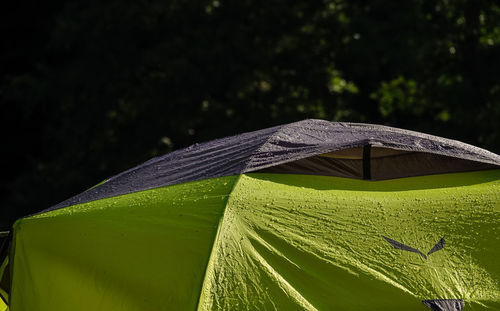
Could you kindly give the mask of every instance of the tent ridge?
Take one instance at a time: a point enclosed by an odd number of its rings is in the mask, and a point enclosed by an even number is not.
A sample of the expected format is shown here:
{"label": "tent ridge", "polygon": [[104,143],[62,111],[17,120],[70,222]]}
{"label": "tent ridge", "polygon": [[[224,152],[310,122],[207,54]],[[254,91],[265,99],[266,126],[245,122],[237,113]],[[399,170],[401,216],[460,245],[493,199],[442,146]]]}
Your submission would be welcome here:
{"label": "tent ridge", "polygon": [[287,124],[279,126],[276,127],[276,131],[268,136],[266,140],[252,153],[245,162],[243,166],[243,168],[240,173],[242,173],[247,172],[248,164],[252,162],[254,156],[260,152],[271,140],[273,138],[285,127],[290,125],[291,124]]}
{"label": "tent ridge", "polygon": [[213,269],[211,266],[213,263],[217,245],[219,240],[222,229],[228,205],[231,198],[233,192],[239,182],[241,178],[241,175],[239,175],[234,182],[233,186],[229,192],[228,196],[224,205],[222,214],[219,219],[215,236],[211,246],[210,254],[207,261],[204,271],[203,276],[201,287],[199,292],[196,304],[196,310],[200,311],[205,309],[201,309],[201,303],[202,297],[205,292],[206,284],[209,270]]}
{"label": "tent ridge", "polygon": [[407,130],[377,125],[308,119],[300,121],[204,142],[154,158],[109,179],[103,183],[41,212],[45,212],[77,204],[158,187],[211,178],[235,175],[250,172],[255,172],[268,168],[343,149],[361,147],[367,143],[377,147],[439,155],[484,164],[482,167],[489,166],[500,167],[500,156],[480,148],[453,140]]}

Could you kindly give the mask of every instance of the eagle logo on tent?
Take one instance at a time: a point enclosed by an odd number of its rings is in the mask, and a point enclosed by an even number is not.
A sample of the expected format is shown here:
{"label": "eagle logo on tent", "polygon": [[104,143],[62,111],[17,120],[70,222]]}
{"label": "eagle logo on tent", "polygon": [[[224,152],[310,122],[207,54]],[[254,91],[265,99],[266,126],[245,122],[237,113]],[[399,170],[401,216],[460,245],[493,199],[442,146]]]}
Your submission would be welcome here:
{"label": "eagle logo on tent", "polygon": [[445,241],[444,237],[441,238],[427,253],[427,254],[422,253],[421,251],[417,249],[404,244],[400,242],[394,240],[382,235],[383,238],[390,244],[395,248],[398,249],[413,252],[419,254],[425,259],[431,254],[439,250],[443,249],[445,245]]}
{"label": "eagle logo on tent", "polygon": [[[433,299],[431,300],[423,300],[422,302],[427,306],[433,310],[439,311],[454,310],[462,310],[464,305],[463,299]],[[394,240],[382,235],[383,238],[396,249],[398,249],[416,253],[425,259],[431,254],[444,248],[445,244],[445,238],[443,237],[425,254],[419,250]]]}

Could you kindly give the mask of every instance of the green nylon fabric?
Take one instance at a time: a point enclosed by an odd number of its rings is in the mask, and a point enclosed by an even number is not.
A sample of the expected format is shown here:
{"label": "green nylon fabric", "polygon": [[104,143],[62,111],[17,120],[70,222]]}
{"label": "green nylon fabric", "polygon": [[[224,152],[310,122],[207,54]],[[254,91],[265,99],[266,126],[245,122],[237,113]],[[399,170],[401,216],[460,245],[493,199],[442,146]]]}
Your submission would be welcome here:
{"label": "green nylon fabric", "polygon": [[223,177],[214,182],[210,180],[155,189],[78,205],[19,220],[14,226],[13,285],[11,296],[11,311],[49,310],[53,311],[106,310],[192,310],[196,307],[208,259],[219,220],[223,212],[229,194],[237,177]]}
{"label": "green nylon fabric", "polygon": [[[226,177],[166,187],[78,205],[23,219],[14,224],[12,311],[39,310],[339,310],[430,310],[420,302],[425,299],[465,299],[465,310],[500,310],[500,239],[500,170],[487,171],[415,177],[375,182],[324,176],[267,174],[247,174],[236,177]],[[424,259],[418,254],[393,248],[382,235],[427,253],[444,235],[445,247]]]}
{"label": "green nylon fabric", "polygon": [[[4,273],[8,271],[9,256],[6,256],[2,263],[0,265],[0,280],[2,280],[4,276]],[[0,302],[0,310],[3,311],[2,307],[2,303],[5,301],[8,301],[9,297],[8,293],[6,292],[9,290],[2,288],[3,283],[2,285],[0,282],[0,297],[1,295]]]}
{"label": "green nylon fabric", "polygon": [[[500,219],[500,170],[469,173],[438,175],[373,182],[359,180],[317,176],[251,174],[241,177],[229,200],[213,252],[200,304],[203,310],[237,309],[324,310],[430,310],[420,302],[424,299],[465,299],[465,310],[500,310],[500,251],[499,247]],[[427,253],[444,235],[445,248],[430,255],[427,260],[414,253],[395,249],[381,237],[382,234]]]}
{"label": "green nylon fabric", "polygon": [[[8,301],[9,297],[8,293],[2,288],[0,286],[0,297],[1,295],[0,302],[0,311],[8,311],[8,307],[4,301]],[[2,279],[2,275],[3,276],[8,264],[9,259],[8,255],[4,260],[0,266],[0,279]]]}

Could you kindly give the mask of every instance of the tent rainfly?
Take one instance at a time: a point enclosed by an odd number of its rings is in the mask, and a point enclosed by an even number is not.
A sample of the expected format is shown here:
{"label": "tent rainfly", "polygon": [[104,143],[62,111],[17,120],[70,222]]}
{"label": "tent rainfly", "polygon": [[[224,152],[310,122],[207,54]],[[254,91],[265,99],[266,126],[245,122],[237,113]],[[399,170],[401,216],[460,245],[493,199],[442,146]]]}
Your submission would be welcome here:
{"label": "tent rainfly", "polygon": [[384,126],[350,123],[335,123],[319,120],[305,120],[298,122],[202,143],[147,161],[49,209],[17,220],[2,249],[0,292],[6,309],[11,311],[166,310],[439,310],[500,310],[500,156],[479,148],[449,139]]}

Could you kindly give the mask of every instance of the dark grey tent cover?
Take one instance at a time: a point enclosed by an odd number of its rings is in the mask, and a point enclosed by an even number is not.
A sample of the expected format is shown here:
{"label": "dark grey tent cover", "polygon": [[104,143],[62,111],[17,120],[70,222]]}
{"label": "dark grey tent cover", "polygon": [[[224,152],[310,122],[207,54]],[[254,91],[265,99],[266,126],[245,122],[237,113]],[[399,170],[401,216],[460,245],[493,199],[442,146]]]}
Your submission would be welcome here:
{"label": "dark grey tent cover", "polygon": [[500,168],[500,156],[482,149],[457,141],[411,131],[384,126],[355,123],[339,123],[311,119],[274,127],[193,145],[150,160],[136,167],[115,176],[101,184],[44,211],[48,211],[76,204],[153,188],[186,182],[251,172],[270,172],[325,175],[376,180],[431,174]]}
{"label": "dark grey tent cover", "polygon": [[464,306],[464,301],[461,299],[439,299],[437,300],[424,300],[423,303],[430,308],[435,311],[462,311]]}

